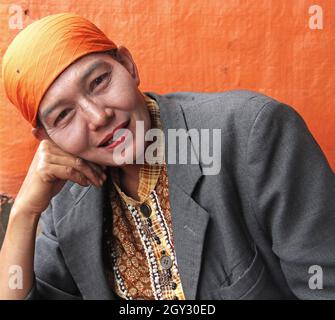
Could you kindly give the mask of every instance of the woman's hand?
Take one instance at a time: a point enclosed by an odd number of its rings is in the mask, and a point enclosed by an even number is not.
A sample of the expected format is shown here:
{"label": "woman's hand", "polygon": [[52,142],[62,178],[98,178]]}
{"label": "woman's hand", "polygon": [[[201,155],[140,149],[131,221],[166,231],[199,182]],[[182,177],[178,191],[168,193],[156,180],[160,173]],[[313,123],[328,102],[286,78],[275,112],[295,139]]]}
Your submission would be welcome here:
{"label": "woman's hand", "polygon": [[35,215],[39,215],[48,207],[49,203],[54,196],[60,192],[68,179],[83,186],[87,186],[91,183],[97,187],[101,187],[106,177],[101,167],[65,152],[59,148],[56,144],[49,140],[42,140],[36,152],[27,174],[13,205],[19,211],[30,212]]}

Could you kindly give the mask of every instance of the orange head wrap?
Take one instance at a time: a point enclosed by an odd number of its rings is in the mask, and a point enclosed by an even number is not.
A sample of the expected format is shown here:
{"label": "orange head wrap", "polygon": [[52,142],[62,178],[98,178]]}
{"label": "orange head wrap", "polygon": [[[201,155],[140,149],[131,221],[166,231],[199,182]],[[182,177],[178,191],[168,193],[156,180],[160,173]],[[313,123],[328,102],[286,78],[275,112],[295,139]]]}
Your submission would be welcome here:
{"label": "orange head wrap", "polygon": [[99,29],[92,23],[83,17],[70,13],[62,13],[45,17],[29,25],[16,36],[8,48],[3,58],[2,69],[2,75],[4,83],[5,91],[9,100],[17,107],[26,120],[36,127],[36,119],[39,105],[45,93],[55,79],[72,63],[77,59],[89,53],[105,51],[117,48],[117,46]]}

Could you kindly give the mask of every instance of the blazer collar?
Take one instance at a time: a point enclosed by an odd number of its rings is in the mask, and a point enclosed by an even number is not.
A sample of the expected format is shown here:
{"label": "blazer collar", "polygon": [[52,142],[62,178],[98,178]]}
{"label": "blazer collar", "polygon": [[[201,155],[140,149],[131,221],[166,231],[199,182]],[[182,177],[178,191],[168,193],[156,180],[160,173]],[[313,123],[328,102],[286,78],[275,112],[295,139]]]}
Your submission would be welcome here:
{"label": "blazer collar", "polygon": [[[168,129],[181,129],[188,130],[187,125],[182,107],[182,105],[173,100],[151,92],[146,92],[146,94],[157,101],[160,108],[160,117],[166,142],[165,145],[165,150],[166,160],[167,162],[168,148],[167,138],[168,136]],[[202,174],[201,168],[199,164],[167,164],[168,171],[174,172],[171,176],[169,174],[169,181],[177,185],[189,195],[191,195],[195,186]],[[197,158],[199,158],[189,137],[188,139],[189,146],[194,151]],[[179,148],[176,149],[176,159],[179,159]]]}
{"label": "blazer collar", "polygon": [[[102,254],[102,244],[103,206],[104,189],[98,189],[92,186],[85,188],[75,184],[70,189],[74,202],[74,206],[58,225],[59,233],[59,241],[67,264],[81,292],[86,299],[115,299],[115,295],[109,288],[104,274]],[[186,299],[195,299],[200,271],[203,247],[209,216],[206,211],[190,197],[202,175],[200,164],[176,164],[167,164],[169,187],[169,193],[175,249],[182,284]],[[174,101],[153,93],[146,93],[159,103],[161,119],[165,136],[168,137],[167,129],[187,129],[182,106]],[[165,142],[165,153],[167,156],[168,146]]]}

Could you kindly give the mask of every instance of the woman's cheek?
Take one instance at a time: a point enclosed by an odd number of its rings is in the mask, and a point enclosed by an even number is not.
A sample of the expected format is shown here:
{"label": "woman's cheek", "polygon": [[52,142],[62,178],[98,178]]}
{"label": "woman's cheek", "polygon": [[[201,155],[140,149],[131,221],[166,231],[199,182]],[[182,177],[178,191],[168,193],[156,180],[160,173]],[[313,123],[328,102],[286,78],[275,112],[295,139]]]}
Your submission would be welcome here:
{"label": "woman's cheek", "polygon": [[60,148],[66,152],[76,155],[80,156],[81,154],[85,153],[88,147],[87,146],[87,140],[84,135],[80,134],[74,130],[73,129],[71,133],[66,133],[61,137],[57,137],[58,143],[57,143]]}

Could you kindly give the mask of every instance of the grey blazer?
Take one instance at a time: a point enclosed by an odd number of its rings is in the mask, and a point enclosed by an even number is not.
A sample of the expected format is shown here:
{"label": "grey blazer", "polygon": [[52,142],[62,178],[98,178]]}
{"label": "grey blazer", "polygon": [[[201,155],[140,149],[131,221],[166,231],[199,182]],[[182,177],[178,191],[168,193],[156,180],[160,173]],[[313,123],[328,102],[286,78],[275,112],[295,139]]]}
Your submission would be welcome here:
{"label": "grey blazer", "polygon": [[[221,140],[222,153],[221,170],[218,175],[203,175],[203,163],[197,164],[167,164],[176,255],[186,299],[335,299],[335,177],[325,157],[300,116],[290,107],[266,96],[250,91],[238,90],[223,93],[174,93],[162,96],[152,93],[146,93],[158,101],[165,133],[168,128],[222,129]],[[36,277],[34,286],[27,299],[116,299],[105,278],[102,256],[102,221],[104,206],[104,188],[84,187],[68,182],[57,196],[53,198],[48,209],[41,215],[43,233],[36,240],[34,269]],[[315,289],[315,265],[319,266],[322,286]]]}

